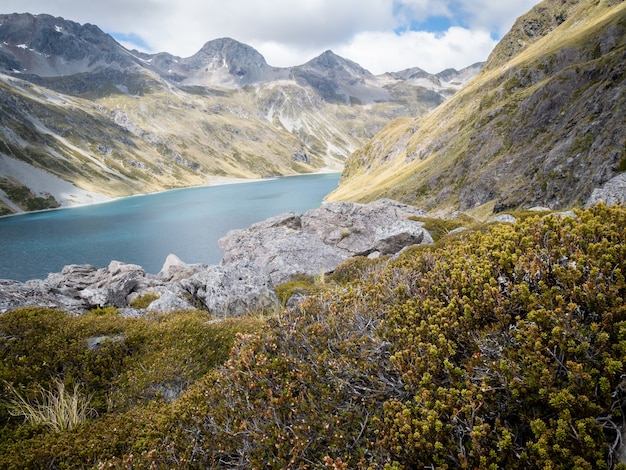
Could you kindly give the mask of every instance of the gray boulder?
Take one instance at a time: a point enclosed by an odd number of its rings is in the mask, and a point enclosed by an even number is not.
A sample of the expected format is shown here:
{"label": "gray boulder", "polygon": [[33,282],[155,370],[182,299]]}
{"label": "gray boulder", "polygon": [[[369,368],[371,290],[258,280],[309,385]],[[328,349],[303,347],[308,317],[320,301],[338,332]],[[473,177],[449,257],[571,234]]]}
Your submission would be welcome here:
{"label": "gray boulder", "polygon": [[279,284],[300,273],[313,275],[332,270],[347,257],[343,251],[324,243],[318,238],[312,234],[303,232],[301,226],[301,217],[293,212],[289,212],[266,220],[245,229],[231,231],[218,242],[224,253],[222,265],[227,265],[234,262],[244,262],[256,266],[267,273],[274,284]]}
{"label": "gray boulder", "polygon": [[375,251],[375,246],[379,241],[377,237],[377,231],[384,230],[398,222],[404,222],[413,225],[415,231],[421,229],[423,223],[410,220],[410,216],[425,216],[424,212],[418,208],[400,203],[389,199],[380,199],[368,204],[363,204],[344,202],[329,203],[320,208],[309,211],[302,215],[302,232],[313,234],[326,244],[336,247],[346,252],[346,257],[358,255]]}
{"label": "gray boulder", "polygon": [[50,273],[43,283],[47,288],[56,293],[71,297],[78,297],[77,293],[82,290],[93,284],[98,269],[90,265],[74,265],[67,265],[58,273]]}
{"label": "gray boulder", "polygon": [[165,313],[180,310],[192,310],[196,307],[183,295],[180,295],[180,291],[178,292],[167,290],[161,294],[159,298],[155,300],[147,307],[147,311],[154,312],[160,312]]}
{"label": "gray boulder", "polygon": [[620,203],[626,203],[626,173],[622,173],[608,181],[600,188],[594,189],[591,195],[585,204],[585,208],[590,207],[600,202],[604,202],[608,206],[616,205]]}
{"label": "gray boulder", "polygon": [[226,264],[244,259],[252,260],[264,256],[267,252],[266,247],[275,240],[288,238],[299,233],[301,228],[301,217],[294,212],[287,212],[252,225],[248,228],[231,230],[217,242],[223,253],[222,264]]}
{"label": "gray boulder", "polygon": [[24,283],[8,280],[0,280],[0,314],[21,307],[36,307],[57,308],[75,314],[82,313],[84,310],[82,302],[63,295],[54,293],[44,288],[40,281],[31,281]]}
{"label": "gray boulder", "polygon": [[[433,243],[433,239],[427,231],[422,228],[422,225],[412,221],[404,220],[400,220],[390,225],[376,228],[373,250],[382,254],[394,254],[408,246],[425,243]],[[363,253],[368,255],[371,253]]]}
{"label": "gray boulder", "polygon": [[126,264],[116,261],[112,261],[107,268],[98,269],[89,265],[66,265],[60,273],[52,273],[43,281],[38,282],[39,288],[59,298],[66,297],[82,303],[85,309],[98,306],[109,306],[122,307],[126,305],[126,298],[145,276],[145,271],[139,265]]}
{"label": "gray boulder", "polygon": [[45,280],[32,280],[25,283],[10,281],[1,281],[0,286],[0,312],[23,306],[39,306],[59,309],[76,314],[80,314],[95,307],[115,306],[120,308],[127,306],[129,302],[128,297],[138,286],[154,284],[140,266],[112,261],[107,268],[98,269],[89,265],[66,265],[60,273],[51,273]]}
{"label": "gray boulder", "polygon": [[347,258],[345,253],[333,246],[327,245],[312,235],[301,232],[288,237],[275,239],[265,245],[266,253],[257,258],[253,261],[257,266],[266,271],[275,285],[285,282],[297,274],[315,275],[331,271]]}
{"label": "gray boulder", "polygon": [[244,260],[215,266],[210,266],[205,270],[180,283],[178,292],[203,305],[212,313],[217,316],[237,316],[253,310],[272,308],[279,303],[271,280],[268,273],[259,267]]}
{"label": "gray boulder", "polygon": [[432,243],[432,237],[424,230],[421,222],[411,220],[410,216],[421,216],[425,213],[417,208],[386,199],[382,199],[369,204],[362,204],[341,202],[327,204],[318,209],[311,210],[300,216],[293,212],[288,212],[253,225],[246,229],[229,231],[218,243],[224,254],[222,264],[244,260],[267,272],[275,285],[284,282],[296,274],[315,275],[333,270],[343,261],[356,255],[393,254],[409,244]]}
{"label": "gray boulder", "polygon": [[510,214],[499,214],[492,217],[487,220],[487,223],[505,223],[514,224],[518,221],[515,217]]}
{"label": "gray boulder", "polygon": [[175,254],[169,254],[166,259],[160,271],[156,276],[157,280],[166,283],[176,282],[188,278],[192,276],[201,270],[206,268],[208,265],[200,264],[188,264],[183,262]]}
{"label": "gray boulder", "polygon": [[142,267],[134,264],[125,264],[118,261],[112,261],[107,268],[98,269],[91,279],[89,286],[77,292],[79,298],[84,299],[88,307],[97,307],[112,306],[120,308],[127,306],[127,297],[145,276],[146,274]]}

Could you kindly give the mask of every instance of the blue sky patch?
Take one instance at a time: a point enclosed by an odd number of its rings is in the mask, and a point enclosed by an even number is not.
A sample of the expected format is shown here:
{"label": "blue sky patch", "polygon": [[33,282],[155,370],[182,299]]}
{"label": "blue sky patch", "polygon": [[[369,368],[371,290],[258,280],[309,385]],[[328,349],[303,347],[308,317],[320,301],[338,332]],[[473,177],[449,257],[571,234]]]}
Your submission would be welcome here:
{"label": "blue sky patch", "polygon": [[414,20],[407,24],[398,27],[394,30],[396,34],[400,35],[401,34],[408,31],[423,31],[433,33],[438,36],[446,32],[451,26],[458,25],[448,17],[438,16],[435,17],[431,17],[423,21],[418,21]]}
{"label": "blue sky patch", "polygon": [[108,33],[117,41],[129,45],[134,46],[138,49],[144,51],[150,51],[151,49],[149,45],[139,36],[133,33],[128,34],[112,32]]}

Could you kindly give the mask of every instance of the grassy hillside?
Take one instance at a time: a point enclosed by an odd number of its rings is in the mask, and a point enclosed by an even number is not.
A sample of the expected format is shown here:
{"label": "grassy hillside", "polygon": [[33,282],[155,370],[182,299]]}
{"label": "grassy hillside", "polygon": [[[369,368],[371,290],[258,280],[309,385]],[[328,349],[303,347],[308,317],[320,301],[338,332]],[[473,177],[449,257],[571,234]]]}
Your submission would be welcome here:
{"label": "grassy hillside", "polygon": [[[599,469],[626,468],[618,462],[626,396],[623,379],[626,369],[626,209],[600,205],[572,216],[523,214],[517,224],[476,225],[463,232],[446,235],[446,224],[430,220],[441,236],[436,245],[415,247],[396,259],[353,259],[319,282],[301,308],[277,310],[273,318],[243,317],[214,323],[203,311],[136,319],[121,319],[112,308],[77,317],[46,309],[20,309],[0,316],[0,382],[4,399],[0,402],[0,468],[364,468]],[[56,401],[84,410],[79,419],[55,430],[49,419],[35,420]]]}
{"label": "grassy hillside", "polygon": [[498,210],[539,205],[557,208],[583,204],[594,188],[626,169],[626,137],[621,128],[626,120],[625,76],[626,52],[626,2],[584,0],[579,2],[544,1],[519,20],[494,51],[479,75],[456,95],[421,119],[395,121],[349,158],[340,187],[327,199],[369,201],[384,196],[412,203],[430,210],[471,210],[485,206]]}

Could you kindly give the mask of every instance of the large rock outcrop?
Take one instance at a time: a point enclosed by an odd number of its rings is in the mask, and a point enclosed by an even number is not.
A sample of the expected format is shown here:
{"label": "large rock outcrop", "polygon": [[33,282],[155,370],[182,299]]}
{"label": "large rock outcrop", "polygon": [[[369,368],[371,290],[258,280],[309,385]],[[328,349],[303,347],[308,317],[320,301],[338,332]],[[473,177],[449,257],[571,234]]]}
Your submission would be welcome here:
{"label": "large rock outcrop", "polygon": [[[94,308],[112,306],[126,310],[134,300],[146,293],[151,292],[161,295],[167,292],[169,286],[175,284],[169,276],[169,270],[163,270],[157,275],[146,274],[142,267],[113,260],[108,267],[98,269],[90,265],[66,265],[61,272],[49,274],[47,278],[42,280],[33,280],[23,283],[7,280],[0,280],[0,313],[22,306],[40,306],[60,309],[78,315]],[[205,265],[185,265],[186,278],[205,268]],[[176,308],[193,307],[189,302],[183,303],[178,299],[174,304]]]}
{"label": "large rock outcrop", "polygon": [[369,204],[339,202],[326,204],[320,208],[308,211],[300,216],[292,212],[277,216],[253,225],[247,229],[231,231],[218,242],[224,253],[223,264],[244,260],[265,270],[275,285],[284,282],[296,274],[315,275],[333,270],[339,263],[353,256],[375,256],[381,254],[392,254],[409,245],[424,243],[432,243],[432,239],[421,223],[410,219],[410,217],[423,216],[424,212],[417,208],[388,199],[382,199]]}
{"label": "large rock outcrop", "polygon": [[431,236],[414,217],[425,215],[420,209],[383,198],[370,204],[332,203],[299,215],[291,211],[263,221],[244,229],[231,231],[218,242],[225,255],[218,265],[188,265],[173,255],[168,256],[161,271],[155,275],[147,273],[140,266],[113,261],[104,269],[86,265],[68,265],[59,273],[52,273],[45,279],[25,282],[0,281],[0,312],[23,306],[42,306],[59,308],[72,313],[79,314],[96,307],[112,306],[119,308],[124,315],[138,315],[144,311],[132,307],[134,301],[149,293],[158,296],[145,310],[164,312],[182,309],[205,308],[218,316],[239,315],[249,311],[272,308],[278,303],[274,287],[297,274],[315,275],[332,271],[343,261],[354,256],[378,256],[395,253],[410,245],[433,242]]}

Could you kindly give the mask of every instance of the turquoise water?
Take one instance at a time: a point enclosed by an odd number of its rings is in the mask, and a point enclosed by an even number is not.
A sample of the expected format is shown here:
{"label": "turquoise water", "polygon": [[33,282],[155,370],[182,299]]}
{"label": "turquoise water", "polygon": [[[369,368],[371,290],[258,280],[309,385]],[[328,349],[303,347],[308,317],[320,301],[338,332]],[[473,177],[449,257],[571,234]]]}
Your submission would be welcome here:
{"label": "turquoise water", "polygon": [[141,265],[148,273],[158,273],[167,255],[174,252],[183,262],[215,264],[223,257],[216,241],[230,229],[243,228],[266,218],[292,210],[300,213],[320,206],[324,196],[337,187],[340,174],[322,174],[287,177],[257,182],[192,188],[120,199],[102,204],[0,218],[0,279],[28,280],[45,278],[50,272],[59,272],[66,264],[90,264],[97,267],[106,267],[112,260]]}

